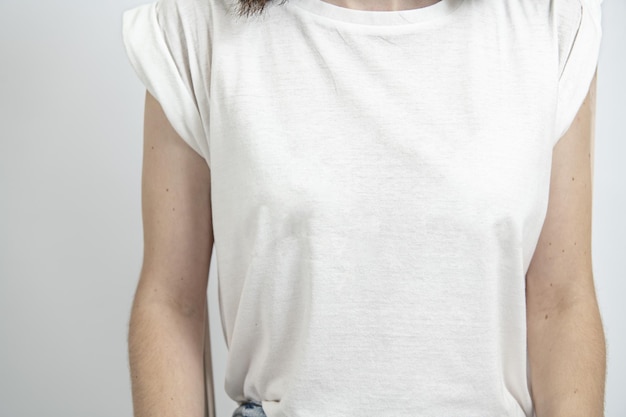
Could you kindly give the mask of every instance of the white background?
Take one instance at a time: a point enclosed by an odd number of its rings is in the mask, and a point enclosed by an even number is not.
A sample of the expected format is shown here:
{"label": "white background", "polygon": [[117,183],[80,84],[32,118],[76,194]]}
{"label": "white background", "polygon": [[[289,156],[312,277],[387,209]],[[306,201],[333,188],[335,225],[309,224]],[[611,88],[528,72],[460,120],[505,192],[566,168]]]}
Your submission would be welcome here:
{"label": "white background", "polygon": [[[143,251],[140,194],[144,89],[125,57],[121,35],[121,12],[143,1],[27,0],[1,0],[0,11],[0,417],[132,416],[132,406],[127,354],[127,336],[130,307],[140,271]],[[593,260],[597,291],[608,343],[608,372],[606,417],[626,417],[626,340],[623,327],[626,310],[624,271],[626,226],[626,54],[626,1],[604,0],[603,7],[604,36],[599,66],[594,198]],[[208,279],[217,417],[229,417],[236,405],[223,391],[226,350],[217,305],[215,264]]]}

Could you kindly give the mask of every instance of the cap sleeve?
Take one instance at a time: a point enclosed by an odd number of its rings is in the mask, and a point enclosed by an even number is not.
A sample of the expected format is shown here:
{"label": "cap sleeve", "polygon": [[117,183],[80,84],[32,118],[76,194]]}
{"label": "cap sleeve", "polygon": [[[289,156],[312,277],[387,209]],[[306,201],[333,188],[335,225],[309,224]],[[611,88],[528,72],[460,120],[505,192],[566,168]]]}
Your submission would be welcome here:
{"label": "cap sleeve", "polygon": [[174,129],[190,147],[209,163],[209,148],[202,117],[198,107],[199,100],[195,96],[192,76],[195,72],[188,57],[197,55],[197,51],[189,51],[197,46],[184,36],[185,31],[182,27],[185,17],[181,12],[181,6],[176,4],[177,0],[159,0],[152,3],[139,6],[125,11],[122,18],[122,32],[125,49],[129,60],[137,75],[146,88],[159,102],[166,116]]}
{"label": "cap sleeve", "polygon": [[602,33],[601,24],[601,0],[560,0],[562,8],[557,11],[560,58],[560,73],[558,85],[558,95],[556,121],[556,136],[553,142],[553,146],[567,132],[586,96],[597,67]]}

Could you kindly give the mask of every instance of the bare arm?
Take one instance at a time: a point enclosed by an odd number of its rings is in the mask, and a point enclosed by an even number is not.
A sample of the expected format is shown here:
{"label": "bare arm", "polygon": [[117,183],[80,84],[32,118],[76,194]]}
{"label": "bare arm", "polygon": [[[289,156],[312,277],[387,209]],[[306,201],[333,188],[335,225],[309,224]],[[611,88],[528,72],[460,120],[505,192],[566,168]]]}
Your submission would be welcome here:
{"label": "bare arm", "polygon": [[594,131],[596,82],[595,76],[588,94],[571,127],[554,148],[552,173],[548,212],[538,244],[527,275],[527,326],[532,394],[537,417],[602,417],[604,413],[604,399],[606,359],[604,334],[594,286],[591,257],[592,156]]}
{"label": "bare arm", "polygon": [[144,256],[142,269],[131,312],[129,335],[129,355],[134,413],[134,417],[203,417],[205,412],[204,395],[203,352],[207,281],[213,240],[210,199],[210,173],[206,162],[186,144],[173,129],[155,98],[146,92],[142,184],[142,208],[144,235]]}

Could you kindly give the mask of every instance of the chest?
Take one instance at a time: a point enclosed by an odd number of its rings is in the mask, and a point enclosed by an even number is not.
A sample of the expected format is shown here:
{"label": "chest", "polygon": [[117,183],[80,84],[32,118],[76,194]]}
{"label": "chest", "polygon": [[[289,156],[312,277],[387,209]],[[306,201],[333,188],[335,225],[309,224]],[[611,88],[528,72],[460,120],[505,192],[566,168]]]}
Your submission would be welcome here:
{"label": "chest", "polygon": [[480,222],[486,217],[514,216],[519,218],[541,212],[547,189],[551,152],[549,146],[554,114],[555,84],[552,67],[538,57],[548,56],[539,51],[532,55],[532,40],[504,44],[502,39],[490,39],[484,34],[461,38],[458,32],[445,36],[434,33],[416,37],[353,37],[340,32],[298,30],[286,38],[264,32],[264,38],[249,37],[228,48],[220,48],[213,67],[211,145],[216,189],[231,206],[273,207],[282,212],[310,207],[336,216],[345,205],[391,209],[400,205],[412,207],[412,213],[447,215],[451,218],[470,213]]}

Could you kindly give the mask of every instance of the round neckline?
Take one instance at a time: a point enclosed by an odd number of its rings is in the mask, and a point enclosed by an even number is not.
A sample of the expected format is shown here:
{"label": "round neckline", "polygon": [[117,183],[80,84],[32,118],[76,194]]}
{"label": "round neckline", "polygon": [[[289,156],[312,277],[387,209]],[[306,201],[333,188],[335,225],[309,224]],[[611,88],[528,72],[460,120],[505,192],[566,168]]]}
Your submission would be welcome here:
{"label": "round neckline", "polygon": [[463,0],[442,0],[432,5],[414,9],[387,11],[375,11],[355,9],[345,7],[332,4],[322,0],[289,0],[287,3],[315,14],[330,19],[353,23],[368,25],[406,25],[425,22],[443,17],[453,12],[461,4]]}

